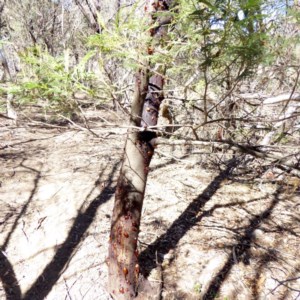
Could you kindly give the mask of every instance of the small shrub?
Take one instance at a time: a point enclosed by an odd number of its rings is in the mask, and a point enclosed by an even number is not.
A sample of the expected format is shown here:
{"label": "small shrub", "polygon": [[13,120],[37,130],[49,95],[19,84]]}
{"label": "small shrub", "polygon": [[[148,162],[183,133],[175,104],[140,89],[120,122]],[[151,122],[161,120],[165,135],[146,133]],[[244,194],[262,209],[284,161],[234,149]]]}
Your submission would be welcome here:
{"label": "small shrub", "polygon": [[24,65],[23,71],[24,77],[22,81],[16,85],[10,85],[9,92],[15,95],[15,101],[20,105],[27,103],[41,103],[45,110],[71,117],[79,112],[78,104],[73,95],[75,91],[83,91],[88,94],[93,94],[93,91],[88,87],[95,78],[94,74],[86,72],[82,63],[74,66],[69,67],[69,59],[64,55],[56,57],[50,55],[47,51],[43,51],[40,47],[35,47],[26,50],[21,56],[22,61]]}

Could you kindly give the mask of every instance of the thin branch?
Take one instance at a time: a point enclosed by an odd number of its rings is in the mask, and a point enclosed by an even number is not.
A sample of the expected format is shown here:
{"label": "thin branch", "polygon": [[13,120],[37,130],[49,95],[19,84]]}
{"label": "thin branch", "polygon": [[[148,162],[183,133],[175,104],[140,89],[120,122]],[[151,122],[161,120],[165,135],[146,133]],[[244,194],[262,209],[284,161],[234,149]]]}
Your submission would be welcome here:
{"label": "thin branch", "polygon": [[83,127],[75,123],[75,122],[68,118],[62,115],[58,115],[69,122],[76,127],[84,131],[88,131],[93,135],[99,138],[100,136],[94,132],[94,131],[87,127]]}
{"label": "thin branch", "polygon": [[282,281],[277,279],[273,277],[271,278],[279,283],[278,284],[271,292],[272,293],[274,293],[276,289],[282,285],[293,291],[300,292],[300,289],[296,289],[292,288],[285,283],[292,281],[297,281],[300,277],[290,278],[291,279],[282,280]]}
{"label": "thin branch", "polygon": [[153,142],[155,146],[164,144],[167,145],[188,145],[188,144],[200,146],[210,146],[214,145],[217,148],[228,150],[231,149],[243,153],[248,154],[254,157],[264,159],[272,160],[273,163],[285,166],[296,170],[300,170],[300,168],[295,164],[287,161],[288,158],[293,157],[300,154],[300,153],[295,153],[285,156],[280,156],[275,154],[269,153],[260,149],[261,145],[257,145],[255,146],[247,144],[240,144],[230,140],[212,141],[205,141],[183,140],[179,140],[171,141],[167,139],[163,138],[158,138]]}
{"label": "thin branch", "polygon": [[[294,94],[298,84],[299,80],[300,73],[300,69],[298,67],[297,72],[297,76],[292,90],[290,96],[288,100],[285,104],[284,108],[282,109],[281,114],[285,111],[289,104]],[[299,100],[300,102],[300,99]]]}

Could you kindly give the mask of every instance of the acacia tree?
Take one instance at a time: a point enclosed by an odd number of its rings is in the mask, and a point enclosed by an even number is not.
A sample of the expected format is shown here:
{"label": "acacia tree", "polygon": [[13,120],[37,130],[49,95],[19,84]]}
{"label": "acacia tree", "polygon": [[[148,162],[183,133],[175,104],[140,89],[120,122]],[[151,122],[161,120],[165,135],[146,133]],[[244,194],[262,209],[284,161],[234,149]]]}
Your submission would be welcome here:
{"label": "acacia tree", "polygon": [[[112,296],[116,299],[133,299],[137,293],[139,274],[139,270],[137,245],[137,241],[140,224],[142,208],[149,166],[152,157],[154,152],[155,132],[148,130],[148,127],[156,125],[158,116],[159,107],[163,99],[164,76],[162,68],[154,69],[150,62],[144,64],[144,67],[139,69],[135,81],[135,89],[130,118],[130,124],[138,130],[129,130],[124,151],[123,161],[117,185],[114,208],[112,218],[109,251],[109,290]],[[165,13],[170,11],[172,3],[166,0],[152,0],[145,8],[145,13],[149,19],[151,24],[149,29],[150,41],[147,51],[149,55],[152,55],[157,45],[164,39],[166,32],[166,28],[171,21],[171,16]]]}
{"label": "acacia tree", "polygon": [[[175,27],[174,40],[168,43],[168,53],[164,53],[164,59],[173,67],[167,75],[179,75],[183,78],[182,71],[189,68],[186,74],[189,83],[185,87],[197,80],[203,100],[203,106],[201,110],[203,114],[204,124],[209,124],[213,113],[218,113],[217,108],[223,103],[222,97],[209,107],[208,102],[208,88],[225,84],[224,91],[224,100],[232,93],[236,85],[253,72],[261,60],[264,54],[264,26],[261,11],[262,1],[232,1],[215,1],[214,5],[206,1],[200,1],[196,6],[189,1],[181,0],[180,5],[188,10],[179,9],[180,13],[175,16],[174,21]],[[132,105],[131,118],[131,126],[137,130],[130,130],[127,137],[122,166],[116,192],[111,228],[109,254],[109,290],[115,299],[130,299],[135,297],[137,291],[139,272],[137,241],[141,217],[141,213],[149,165],[153,154],[156,135],[146,127],[156,125],[159,106],[163,98],[162,90],[164,85],[164,68],[154,68],[151,62],[160,58],[150,59],[151,64],[144,63],[136,75],[135,94]],[[148,48],[148,54],[155,56],[156,47],[166,39],[166,30],[172,19],[170,14],[171,1],[156,1],[149,3],[152,10],[149,14],[149,7],[145,9],[145,13],[154,24],[150,29],[152,43]],[[202,125],[194,126],[195,138],[199,139],[197,132]],[[227,113],[226,119],[230,120],[233,114],[230,108]],[[195,76],[191,76],[192,69],[196,69]],[[238,16],[242,12],[244,16]]]}

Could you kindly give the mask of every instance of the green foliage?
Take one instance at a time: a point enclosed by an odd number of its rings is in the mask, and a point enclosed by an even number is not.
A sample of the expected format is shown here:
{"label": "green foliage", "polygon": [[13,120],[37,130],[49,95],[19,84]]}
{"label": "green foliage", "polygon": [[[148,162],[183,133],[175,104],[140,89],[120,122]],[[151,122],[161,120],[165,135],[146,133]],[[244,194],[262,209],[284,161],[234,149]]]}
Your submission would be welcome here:
{"label": "green foliage", "polygon": [[[19,103],[30,102],[42,102],[46,109],[59,113],[70,115],[78,110],[78,105],[73,98],[74,91],[84,91],[95,96],[100,88],[103,99],[121,98],[124,86],[128,87],[132,82],[127,82],[122,86],[122,82],[128,80],[128,75],[119,80],[115,75],[128,74],[128,69],[135,70],[148,59],[157,72],[161,67],[167,70],[168,83],[173,85],[170,89],[185,87],[185,83],[196,73],[195,79],[188,84],[188,88],[198,95],[192,99],[203,99],[204,90],[208,87],[219,97],[224,91],[224,85],[227,89],[241,80],[254,74],[258,65],[265,62],[272,63],[279,55],[287,58],[286,52],[290,45],[299,45],[299,37],[292,37],[292,41],[285,36],[278,34],[271,37],[270,30],[274,29],[273,25],[268,23],[269,14],[274,13],[273,1],[251,0],[200,0],[196,1],[184,0],[178,0],[176,6],[170,12],[173,16],[173,23],[167,37],[158,41],[151,41],[149,30],[157,24],[150,24],[150,19],[140,7],[140,2],[136,1],[134,5],[121,8],[116,16],[115,21],[108,24],[98,15],[101,30],[101,34],[96,34],[89,36],[87,46],[92,50],[83,57],[78,65],[70,66],[69,61],[73,53],[66,59],[66,52],[58,56],[53,56],[38,46],[26,50],[22,55],[24,78],[19,85],[12,85],[8,88],[16,97]],[[90,59],[98,60],[100,72],[96,76],[86,71],[86,64]],[[299,11],[292,9],[289,13],[295,22],[299,22]],[[114,76],[107,76],[107,65]],[[97,89],[89,87],[97,81]],[[153,48],[154,52],[149,55],[148,47]],[[293,57],[300,56],[294,51]]]}
{"label": "green foliage", "polygon": [[196,284],[195,282],[194,288],[194,292],[198,294],[200,294],[202,290],[202,286],[198,281]]}
{"label": "green foliage", "polygon": [[[258,64],[266,59],[266,50],[267,32],[263,22],[265,16],[262,12],[264,2],[260,0],[211,1],[203,0],[195,2],[187,0],[179,0],[177,5],[170,13],[174,15],[172,29],[163,41],[151,41],[149,30],[151,26],[141,18],[141,12],[137,12],[137,5],[129,10],[121,10],[113,26],[107,27],[101,23],[103,29],[101,34],[93,35],[89,38],[89,46],[99,50],[103,59],[118,59],[126,68],[130,67],[136,69],[146,60],[150,60],[152,65],[165,67],[170,77],[179,83],[183,79],[188,79],[194,71],[210,72],[210,77],[215,78],[214,82],[218,85],[229,77],[239,80],[252,74]],[[146,50],[149,45],[155,49],[149,56]]]}
{"label": "green foliage", "polygon": [[70,117],[78,112],[78,105],[73,96],[75,91],[84,91],[91,94],[94,91],[87,87],[87,83],[91,83],[94,79],[94,75],[84,71],[85,64],[91,55],[90,53],[84,58],[80,64],[74,67],[69,66],[68,54],[58,57],[54,57],[39,47],[35,47],[26,50],[21,56],[24,66],[24,74],[26,71],[26,75],[22,81],[17,85],[11,86],[9,92],[15,95],[16,101],[21,105],[24,103],[34,103],[38,102],[42,104],[46,110],[65,115]]}
{"label": "green foliage", "polygon": [[[176,25],[176,32],[173,37],[170,54],[173,58],[186,66],[193,66],[197,65],[199,70],[206,71],[210,70],[212,76],[218,75],[218,78],[222,80],[222,74],[228,76],[229,70],[235,78],[241,78],[250,73],[264,58],[266,48],[264,47],[267,37],[263,23],[264,16],[261,12],[261,1],[257,0],[249,1],[200,1],[196,4],[185,0],[181,0],[178,9],[179,13],[174,22]],[[178,69],[176,64],[170,71],[175,75],[183,71]]]}
{"label": "green foliage", "polygon": [[101,20],[102,28],[101,34],[96,34],[89,36],[87,46],[100,52],[101,59],[118,59],[124,67],[135,69],[139,67],[146,56],[145,51],[149,42],[150,37],[148,33],[150,28],[147,24],[145,18],[137,14],[136,12],[138,0],[134,6],[128,10],[122,9],[118,12],[115,23],[109,27],[105,26]]}

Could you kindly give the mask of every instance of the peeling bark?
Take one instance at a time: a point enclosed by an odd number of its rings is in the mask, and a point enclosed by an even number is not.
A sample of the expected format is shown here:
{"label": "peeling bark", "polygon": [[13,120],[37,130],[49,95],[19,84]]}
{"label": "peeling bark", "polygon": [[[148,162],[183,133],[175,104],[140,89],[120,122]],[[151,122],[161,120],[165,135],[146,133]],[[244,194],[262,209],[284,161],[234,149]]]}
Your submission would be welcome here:
{"label": "peeling bark", "polygon": [[[115,203],[112,220],[109,253],[109,288],[110,292],[115,299],[131,299],[135,297],[137,292],[139,277],[139,270],[137,244],[143,202],[149,166],[154,152],[152,141],[157,135],[153,132],[146,131],[147,126],[156,125],[158,116],[159,105],[163,99],[161,91],[163,86],[160,84],[160,91],[153,92],[151,87],[150,82],[163,83],[162,79],[155,75],[149,79],[149,91],[143,95],[143,91],[144,85],[140,86],[137,93],[138,100],[132,109],[132,122],[135,126],[140,125],[145,127],[145,131],[139,132],[129,132],[127,138],[124,152],[123,163],[119,176],[115,198]],[[144,109],[137,115],[141,107]],[[136,86],[139,86],[139,78]]]}
{"label": "peeling bark", "polygon": [[[137,243],[141,217],[144,195],[149,167],[154,151],[152,144],[157,134],[146,130],[148,126],[155,126],[157,123],[159,107],[164,98],[163,93],[164,79],[163,74],[149,74],[145,69],[139,71],[136,77],[135,92],[131,113],[131,125],[145,128],[144,131],[137,132],[133,131],[128,132],[124,153],[123,161],[117,185],[111,228],[108,263],[109,265],[109,291],[114,299],[132,299],[137,296],[139,280],[139,271]],[[170,23],[171,18],[160,20],[156,13],[160,11],[165,11],[169,9],[170,1],[154,0],[151,4],[152,9],[151,18],[151,22],[155,22],[159,25],[150,30],[150,35],[155,42],[159,41],[163,36],[166,31],[165,26]],[[149,79],[147,75],[151,75]]]}

